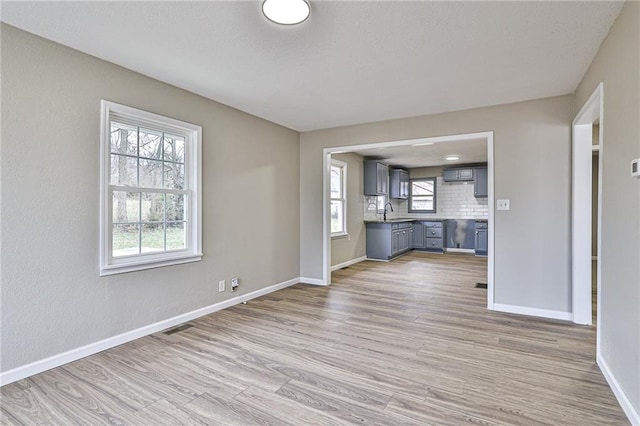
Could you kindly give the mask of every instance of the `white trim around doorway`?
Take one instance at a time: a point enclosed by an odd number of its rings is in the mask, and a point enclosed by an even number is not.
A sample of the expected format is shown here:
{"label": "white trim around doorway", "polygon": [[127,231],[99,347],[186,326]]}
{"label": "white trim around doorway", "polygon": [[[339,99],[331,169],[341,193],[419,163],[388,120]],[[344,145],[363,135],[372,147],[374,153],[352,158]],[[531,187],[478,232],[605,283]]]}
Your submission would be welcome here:
{"label": "white trim around doorway", "polygon": [[495,232],[494,209],[494,134],[492,130],[483,132],[444,136],[392,141],[346,146],[340,146],[323,149],[323,272],[322,285],[331,285],[331,251],[329,193],[329,187],[328,183],[330,162],[332,153],[357,151],[363,149],[396,147],[428,143],[443,143],[455,141],[478,139],[486,138],[487,146],[488,194],[489,216],[488,220],[489,230],[488,237],[487,304],[487,309],[494,310],[494,238]]}
{"label": "white trim around doorway", "polygon": [[[601,263],[602,255],[601,251],[602,183],[602,164],[604,116],[604,85],[600,83],[572,122],[572,308],[572,319],[575,324],[591,325],[593,321],[592,316],[592,280],[591,273],[593,256],[591,250],[592,230],[592,217],[591,213],[592,195],[592,154],[595,149],[599,150],[598,203],[596,273],[597,298],[596,333],[597,354],[600,352],[601,290]],[[599,145],[593,145],[593,123],[599,123]]]}

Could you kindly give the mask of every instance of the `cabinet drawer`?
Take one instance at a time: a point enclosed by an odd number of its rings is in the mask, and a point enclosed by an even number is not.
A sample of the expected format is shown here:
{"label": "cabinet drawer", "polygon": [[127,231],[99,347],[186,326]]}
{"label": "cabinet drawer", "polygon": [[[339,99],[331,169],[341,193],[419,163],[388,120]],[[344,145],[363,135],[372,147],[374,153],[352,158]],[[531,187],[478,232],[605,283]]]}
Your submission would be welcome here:
{"label": "cabinet drawer", "polygon": [[442,222],[438,222],[440,221],[436,222],[423,222],[425,227],[432,228],[442,228]]}
{"label": "cabinet drawer", "polygon": [[442,249],[443,247],[443,239],[441,238],[426,238],[426,247],[424,248],[431,249],[433,248],[438,249]]}
{"label": "cabinet drawer", "polygon": [[442,238],[442,228],[427,228],[425,231],[425,236],[428,238]]}

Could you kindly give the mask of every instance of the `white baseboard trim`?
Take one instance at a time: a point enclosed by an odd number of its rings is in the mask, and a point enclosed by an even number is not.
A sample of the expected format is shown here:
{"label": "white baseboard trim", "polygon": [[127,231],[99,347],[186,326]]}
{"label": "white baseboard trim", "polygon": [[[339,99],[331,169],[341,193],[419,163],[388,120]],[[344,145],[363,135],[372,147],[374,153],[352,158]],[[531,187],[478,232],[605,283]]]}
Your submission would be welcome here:
{"label": "white baseboard trim", "polygon": [[634,408],[623,390],[600,353],[598,353],[596,361],[598,365],[619,403],[628,418],[633,426],[640,426],[640,414]]}
{"label": "white baseboard trim", "polygon": [[357,258],[338,264],[331,267],[332,272],[336,270],[344,268],[363,261],[367,259],[365,255],[361,257]]}
{"label": "white baseboard trim", "polygon": [[324,280],[306,277],[300,277],[299,280],[300,283],[315,285],[321,286],[325,286],[325,285],[323,281]]}
{"label": "white baseboard trim", "polygon": [[296,278],[266,287],[246,294],[240,294],[230,299],[201,308],[127,332],[40,360],[0,373],[0,386],[2,386],[65,364],[128,342],[166,329],[200,317],[250,300],[299,283],[302,279]]}
{"label": "white baseboard trim", "polygon": [[570,321],[574,318],[571,312],[556,311],[534,308],[503,304],[493,303],[493,310],[495,311],[540,317]]}
{"label": "white baseboard trim", "polygon": [[466,253],[475,254],[475,250],[473,249],[453,248],[445,248],[444,250],[445,252],[456,253]]}

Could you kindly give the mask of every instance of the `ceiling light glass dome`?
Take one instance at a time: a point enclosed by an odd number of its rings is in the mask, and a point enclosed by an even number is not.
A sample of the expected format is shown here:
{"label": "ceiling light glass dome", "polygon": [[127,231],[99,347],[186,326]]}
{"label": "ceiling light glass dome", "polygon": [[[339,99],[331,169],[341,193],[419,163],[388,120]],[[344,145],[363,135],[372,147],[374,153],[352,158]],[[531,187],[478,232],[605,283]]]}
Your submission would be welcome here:
{"label": "ceiling light glass dome", "polygon": [[310,13],[310,5],[304,0],[265,0],[262,5],[263,14],[270,20],[276,23],[284,25],[292,25],[300,23],[307,19]]}

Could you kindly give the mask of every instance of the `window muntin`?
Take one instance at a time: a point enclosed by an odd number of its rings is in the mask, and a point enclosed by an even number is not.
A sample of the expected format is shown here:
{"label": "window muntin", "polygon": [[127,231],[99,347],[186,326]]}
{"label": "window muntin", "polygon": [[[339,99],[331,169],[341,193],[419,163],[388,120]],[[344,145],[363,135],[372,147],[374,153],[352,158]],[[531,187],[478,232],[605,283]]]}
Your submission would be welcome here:
{"label": "window muntin", "polygon": [[436,213],[436,178],[421,178],[419,179],[412,179],[410,182],[409,212],[414,213]]}
{"label": "window muntin", "polygon": [[346,163],[336,160],[332,160],[330,171],[330,198],[331,230],[331,236],[345,235],[347,233],[346,218],[346,171],[347,167]]}
{"label": "window muntin", "polygon": [[109,102],[102,101],[102,162],[101,271],[102,275],[161,266],[201,259],[200,208],[200,163],[201,127]]}

